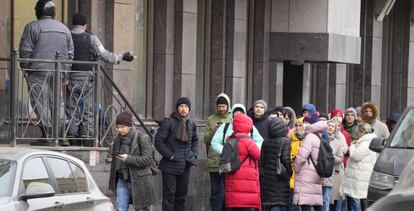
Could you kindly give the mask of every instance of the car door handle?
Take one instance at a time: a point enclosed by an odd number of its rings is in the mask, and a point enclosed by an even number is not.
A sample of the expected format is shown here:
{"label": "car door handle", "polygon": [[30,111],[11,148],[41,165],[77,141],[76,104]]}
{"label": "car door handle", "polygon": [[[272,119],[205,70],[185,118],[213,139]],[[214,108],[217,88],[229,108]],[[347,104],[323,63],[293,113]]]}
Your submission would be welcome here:
{"label": "car door handle", "polygon": [[86,199],[86,203],[91,204],[93,204],[95,201],[95,199],[91,197],[87,197]]}
{"label": "car door handle", "polygon": [[61,202],[55,201],[55,203],[54,207],[57,208],[63,208],[65,204]]}

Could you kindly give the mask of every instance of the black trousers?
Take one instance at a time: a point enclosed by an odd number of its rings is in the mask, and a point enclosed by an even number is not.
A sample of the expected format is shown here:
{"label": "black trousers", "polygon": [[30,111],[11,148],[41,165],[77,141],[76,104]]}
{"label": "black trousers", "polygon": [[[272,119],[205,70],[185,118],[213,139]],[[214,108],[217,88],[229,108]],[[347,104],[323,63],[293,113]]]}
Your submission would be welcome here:
{"label": "black trousers", "polygon": [[182,175],[174,175],[162,172],[163,188],[163,194],[162,211],[185,211],[185,202],[188,190],[189,179],[190,171],[190,167],[186,167]]}

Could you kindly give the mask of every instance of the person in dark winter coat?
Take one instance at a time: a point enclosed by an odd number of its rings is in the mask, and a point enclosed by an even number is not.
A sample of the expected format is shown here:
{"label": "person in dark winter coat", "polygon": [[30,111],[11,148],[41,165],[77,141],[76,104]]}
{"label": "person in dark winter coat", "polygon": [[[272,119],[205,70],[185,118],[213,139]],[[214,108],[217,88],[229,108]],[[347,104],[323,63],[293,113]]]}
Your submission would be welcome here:
{"label": "person in dark winter coat", "polygon": [[252,113],[250,108],[248,112],[247,111],[248,116],[253,120],[253,125],[256,127],[263,139],[267,139],[268,137],[268,127],[269,123],[268,114],[266,113],[267,107],[267,103],[263,100],[257,100],[254,105]]}
{"label": "person in dark winter coat", "polygon": [[112,159],[109,183],[109,189],[115,193],[116,208],[120,211],[127,211],[132,198],[132,200],[135,210],[149,211],[149,206],[153,204],[155,200],[154,184],[152,175],[151,166],[153,163],[152,157],[153,149],[149,140],[148,136],[139,133],[133,126],[132,117],[131,113],[125,111],[118,115],[116,121],[117,129],[119,133],[115,139],[112,151]]}
{"label": "person in dark winter coat", "polygon": [[195,123],[188,117],[191,109],[191,101],[185,97],[178,98],[176,105],[176,111],[171,114],[170,117],[163,120],[159,128],[155,137],[155,147],[162,156],[159,167],[162,172],[163,186],[163,201],[162,203],[163,211],[180,211],[185,210],[185,202],[187,194],[189,181],[190,171],[190,166],[196,166],[198,161],[198,138]]}
{"label": "person in dark winter coat", "polygon": [[[262,203],[265,211],[278,209],[281,210],[286,209],[290,202],[290,196],[291,192],[289,182],[292,173],[292,169],[290,157],[291,146],[286,136],[287,127],[286,126],[281,118],[278,117],[271,120],[269,124],[269,139],[265,140],[263,143],[261,151],[261,160],[263,172],[263,175],[260,180],[261,188]],[[285,177],[277,175],[276,168],[278,161],[286,168]]]}

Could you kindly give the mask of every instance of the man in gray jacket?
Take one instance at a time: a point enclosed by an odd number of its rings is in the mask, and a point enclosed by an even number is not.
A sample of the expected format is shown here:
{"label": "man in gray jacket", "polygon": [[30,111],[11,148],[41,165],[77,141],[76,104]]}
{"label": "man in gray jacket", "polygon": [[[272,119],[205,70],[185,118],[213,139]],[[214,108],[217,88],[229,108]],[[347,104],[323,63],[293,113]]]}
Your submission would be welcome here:
{"label": "man in gray jacket", "polygon": [[[49,0],[39,0],[36,4],[35,8],[37,20],[29,23],[25,27],[19,46],[19,53],[21,58],[47,59],[51,60],[55,59],[56,54],[59,54],[60,59],[67,60],[73,59],[73,54],[74,48],[70,31],[65,25],[58,21],[54,20],[55,14],[55,5],[53,1]],[[50,71],[55,69],[55,63],[35,62],[25,63],[21,62],[21,67],[25,69],[29,92],[31,105],[34,110],[39,121],[39,126],[42,131],[42,138],[50,138],[52,131],[53,93],[53,77],[54,73]],[[50,145],[52,141],[43,139],[31,143],[35,145]]]}
{"label": "man in gray jacket", "polygon": [[[69,73],[69,82],[67,91],[66,114],[69,120],[68,131],[67,137],[72,138],[92,138],[94,134],[94,114],[94,77],[93,73],[94,65],[86,64],[73,64],[72,67],[73,72]],[[97,36],[87,31],[86,32],[88,18],[81,13],[74,13],[72,20],[73,27],[71,31],[74,45],[74,60],[81,61],[95,61],[95,59],[98,55],[104,61],[113,64],[119,64],[121,60],[131,62],[135,58],[129,52],[122,54],[115,54],[106,50]],[[72,145],[82,145],[82,141],[74,140],[69,143]],[[88,141],[83,143],[84,146],[90,146],[92,142]],[[80,102],[84,103],[81,111],[80,106]]]}

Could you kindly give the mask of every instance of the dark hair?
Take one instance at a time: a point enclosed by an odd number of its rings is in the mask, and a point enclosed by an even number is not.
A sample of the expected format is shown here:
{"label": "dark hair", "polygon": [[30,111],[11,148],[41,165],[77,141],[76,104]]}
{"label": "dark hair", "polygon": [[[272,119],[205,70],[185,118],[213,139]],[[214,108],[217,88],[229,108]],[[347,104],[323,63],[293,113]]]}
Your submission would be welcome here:
{"label": "dark hair", "polygon": [[53,1],[51,0],[40,0],[36,3],[35,10],[35,11],[37,19],[38,19],[44,16],[50,16],[54,18],[55,18],[55,5]]}

